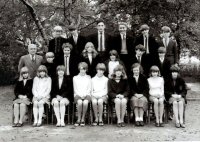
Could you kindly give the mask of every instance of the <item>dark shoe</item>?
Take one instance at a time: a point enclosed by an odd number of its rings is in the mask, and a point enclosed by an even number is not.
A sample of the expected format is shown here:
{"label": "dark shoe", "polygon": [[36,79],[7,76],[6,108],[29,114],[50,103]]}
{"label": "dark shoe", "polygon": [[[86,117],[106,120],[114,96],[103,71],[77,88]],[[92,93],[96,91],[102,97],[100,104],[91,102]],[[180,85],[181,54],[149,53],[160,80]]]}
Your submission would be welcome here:
{"label": "dark shoe", "polygon": [[164,127],[164,123],[160,123],[160,127]]}
{"label": "dark shoe", "polygon": [[97,126],[97,123],[99,122],[95,121],[91,124],[94,126]]}
{"label": "dark shoe", "polygon": [[176,128],[180,128],[180,123],[176,123],[175,126]]}
{"label": "dark shoe", "polygon": [[123,121],[121,124],[121,127],[125,127],[125,123]]}
{"label": "dark shoe", "polygon": [[138,121],[136,121],[135,124],[136,126],[140,126],[140,122]]}
{"label": "dark shoe", "polygon": [[37,123],[37,127],[41,127],[42,125],[42,123]]}
{"label": "dark shoe", "polygon": [[83,122],[85,121],[81,122],[80,126],[84,127],[85,126],[85,122]]}
{"label": "dark shoe", "polygon": [[100,121],[99,124],[99,126],[104,126],[104,125],[103,121]]}
{"label": "dark shoe", "polygon": [[138,122],[140,123],[140,126],[144,126],[144,122],[142,121]]}
{"label": "dark shoe", "polygon": [[14,127],[19,127],[17,125],[19,124],[17,123],[15,123],[11,126]]}
{"label": "dark shoe", "polygon": [[121,127],[121,123],[117,123],[117,127]]}
{"label": "dark shoe", "polygon": [[76,125],[76,127],[80,125],[80,122],[78,121],[76,121],[74,125],[75,127]]}
{"label": "dark shoe", "polygon": [[23,123],[19,123],[18,122],[17,127],[22,127],[23,125]]}
{"label": "dark shoe", "polygon": [[185,124],[181,123],[180,126],[181,128],[185,128]]}
{"label": "dark shoe", "polygon": [[160,124],[159,123],[155,123],[156,128],[157,127],[160,127]]}

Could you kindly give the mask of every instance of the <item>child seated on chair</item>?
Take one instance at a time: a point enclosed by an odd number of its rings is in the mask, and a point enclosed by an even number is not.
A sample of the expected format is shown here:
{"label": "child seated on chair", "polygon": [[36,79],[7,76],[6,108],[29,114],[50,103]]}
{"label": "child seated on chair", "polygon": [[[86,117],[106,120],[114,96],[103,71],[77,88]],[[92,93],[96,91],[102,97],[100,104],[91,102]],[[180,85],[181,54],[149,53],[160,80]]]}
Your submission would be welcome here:
{"label": "child seated on chair", "polygon": [[48,73],[48,75],[52,78],[56,76],[56,63],[54,62],[55,56],[54,58],[54,53],[52,52],[47,52],[46,55],[46,62],[43,64],[46,66]]}
{"label": "child seated on chair", "polygon": [[73,81],[74,95],[74,102],[76,103],[77,107],[78,115],[78,119],[74,125],[77,126],[82,125],[80,126],[85,126],[85,117],[88,107],[88,105],[91,100],[91,78],[90,76],[86,74],[87,69],[88,71],[88,67],[87,63],[83,62],[80,62],[78,66],[79,72],[79,74],[73,77]]}
{"label": "child seated on chair", "polygon": [[20,72],[20,76],[19,81],[17,81],[14,91],[16,97],[13,102],[14,108],[14,123],[13,127],[21,127],[23,124],[23,120],[26,112],[27,106],[28,104],[29,106],[31,102],[30,101],[32,98],[32,86],[33,82],[32,79],[29,78],[29,71],[27,67],[22,67]]}
{"label": "child seated on chair", "polygon": [[169,103],[173,105],[173,110],[176,121],[175,127],[176,126],[178,128],[183,127],[181,128],[185,128],[185,125],[183,121],[183,117],[185,101],[186,96],[187,92],[186,85],[184,79],[180,77],[179,72],[180,68],[176,65],[172,65],[170,69],[171,73],[171,77],[166,80],[165,85],[165,91],[166,99]]}
{"label": "child seated on chair", "polygon": [[134,111],[135,117],[135,125],[138,126],[144,126],[143,117],[144,112],[147,110],[148,106],[147,96],[148,94],[148,84],[147,79],[142,73],[142,66],[138,63],[134,63],[132,66],[132,70],[133,74],[129,77],[129,83],[131,92],[130,95],[131,99],[130,100],[131,107]]}
{"label": "child seated on chair", "polygon": [[37,76],[34,78],[33,83],[32,94],[33,92],[33,109],[34,121],[33,126],[36,127],[36,126],[40,127],[42,124],[42,118],[44,111],[44,105],[45,103],[49,105],[50,104],[49,99],[50,98],[51,86],[52,82],[50,76],[49,78],[46,66],[42,65],[40,65],[37,72]]}
{"label": "child seated on chair", "polygon": [[150,95],[149,99],[154,105],[153,104],[154,108],[154,112],[156,117],[156,124],[155,122],[156,127],[164,127],[163,119],[164,103],[164,98],[165,100],[164,93],[164,81],[163,77],[160,77],[160,72],[158,67],[156,66],[152,66],[150,69],[150,77],[148,78],[149,90],[149,95]]}
{"label": "child seated on chair", "polygon": [[52,103],[57,120],[57,122],[56,126],[59,127],[64,127],[65,125],[64,119],[65,115],[66,106],[69,105],[69,100],[68,98],[71,92],[71,86],[69,81],[64,75],[65,67],[62,65],[61,65],[57,67],[57,77],[53,78],[52,81],[52,88],[51,93]]}
{"label": "child seated on chair", "polygon": [[108,84],[108,95],[111,102],[112,104],[113,102],[115,103],[115,107],[117,118],[117,126],[120,127],[125,127],[124,118],[126,110],[128,97],[129,93],[129,87],[126,74],[123,66],[121,65],[116,65],[118,66],[114,68],[114,71],[112,75],[112,79],[109,79]]}
{"label": "child seated on chair", "polygon": [[107,97],[108,99],[107,92],[107,86],[108,78],[104,76],[104,71],[105,73],[106,68],[104,63],[98,63],[96,67],[97,72],[96,76],[92,78],[92,93],[91,91],[92,99],[92,104],[94,112],[95,118],[95,122],[94,120],[93,124],[95,127],[98,123],[99,126],[103,126],[104,124],[102,119],[103,109],[103,103],[107,103]]}

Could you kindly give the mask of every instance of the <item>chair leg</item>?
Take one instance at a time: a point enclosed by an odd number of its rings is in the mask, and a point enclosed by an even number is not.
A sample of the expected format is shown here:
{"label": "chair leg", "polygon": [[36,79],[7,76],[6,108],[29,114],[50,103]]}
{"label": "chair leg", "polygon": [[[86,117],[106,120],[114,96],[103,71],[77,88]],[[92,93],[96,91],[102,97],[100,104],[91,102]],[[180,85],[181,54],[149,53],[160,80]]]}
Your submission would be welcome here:
{"label": "chair leg", "polygon": [[68,104],[67,109],[67,116],[68,124],[70,124],[70,104]]}

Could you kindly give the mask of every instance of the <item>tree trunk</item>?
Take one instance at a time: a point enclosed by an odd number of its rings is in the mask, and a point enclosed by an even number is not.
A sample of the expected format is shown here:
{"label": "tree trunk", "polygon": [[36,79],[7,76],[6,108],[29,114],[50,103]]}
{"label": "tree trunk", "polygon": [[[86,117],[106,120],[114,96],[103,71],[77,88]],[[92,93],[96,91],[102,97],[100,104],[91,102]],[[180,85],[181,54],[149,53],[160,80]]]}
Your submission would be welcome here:
{"label": "tree trunk", "polygon": [[41,22],[38,17],[35,10],[29,2],[25,0],[20,0],[28,9],[37,27],[39,32],[40,32],[41,35],[45,43],[45,47],[44,45],[43,50],[44,51],[46,52],[47,50],[48,43],[48,39],[44,28],[41,23]]}

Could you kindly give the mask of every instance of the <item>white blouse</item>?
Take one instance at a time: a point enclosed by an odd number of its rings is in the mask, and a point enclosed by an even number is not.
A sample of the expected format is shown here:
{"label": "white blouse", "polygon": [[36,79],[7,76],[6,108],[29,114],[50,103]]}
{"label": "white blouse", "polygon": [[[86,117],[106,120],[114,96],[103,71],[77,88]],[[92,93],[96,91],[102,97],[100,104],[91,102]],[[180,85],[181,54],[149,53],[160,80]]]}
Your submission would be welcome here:
{"label": "white blouse", "polygon": [[84,97],[88,95],[91,96],[91,77],[88,75],[80,76],[82,75],[76,75],[78,76],[74,76],[73,79],[74,95],[74,97],[77,95],[81,97]]}
{"label": "white blouse", "polygon": [[161,77],[155,77],[157,78],[153,77],[149,77],[151,78],[148,78],[149,88],[149,94],[152,96],[164,96],[164,79]]}
{"label": "white blouse", "polygon": [[119,61],[109,61],[108,65],[109,75],[112,75],[115,67],[118,65],[119,65]]}
{"label": "white blouse", "polygon": [[99,98],[103,96],[107,96],[108,91],[107,86],[108,78],[104,76],[100,77],[99,78],[96,74],[96,76],[92,78],[92,96],[96,97],[94,98]]}
{"label": "white blouse", "polygon": [[50,77],[38,78],[40,77],[35,77],[33,81],[33,85],[32,92],[34,97],[43,97],[50,98],[51,87],[52,81]]}

